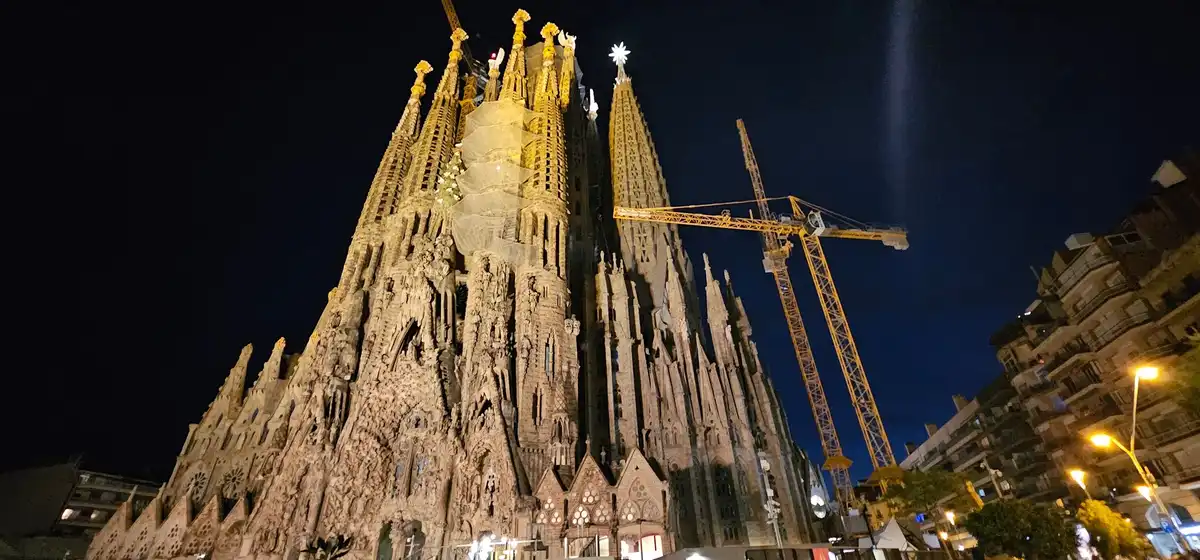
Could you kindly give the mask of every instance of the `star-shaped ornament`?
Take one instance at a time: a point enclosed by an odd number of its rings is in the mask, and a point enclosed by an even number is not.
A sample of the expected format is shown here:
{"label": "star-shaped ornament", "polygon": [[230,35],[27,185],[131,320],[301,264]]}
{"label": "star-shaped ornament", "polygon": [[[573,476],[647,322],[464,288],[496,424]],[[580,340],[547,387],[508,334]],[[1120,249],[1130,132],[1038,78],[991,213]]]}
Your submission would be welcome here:
{"label": "star-shaped ornament", "polygon": [[626,47],[622,41],[620,44],[613,46],[608,56],[619,66],[623,65],[626,63],[628,56],[631,52]]}

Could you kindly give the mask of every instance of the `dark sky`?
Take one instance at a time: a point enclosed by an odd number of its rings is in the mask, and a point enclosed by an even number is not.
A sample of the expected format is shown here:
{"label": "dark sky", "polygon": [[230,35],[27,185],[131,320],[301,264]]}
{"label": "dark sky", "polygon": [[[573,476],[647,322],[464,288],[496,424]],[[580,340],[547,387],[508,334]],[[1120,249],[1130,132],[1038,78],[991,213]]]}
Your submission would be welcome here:
{"label": "dark sky", "polygon": [[[900,253],[866,242],[831,240],[825,246],[898,460],[905,441],[922,439],[922,424],[952,415],[951,393],[971,394],[1000,372],[987,337],[1032,301],[1031,265],[1041,266],[1071,232],[1109,229],[1144,194],[1158,163],[1197,139],[1198,75],[1194,2],[899,1],[783,2],[469,2],[460,0],[458,10],[478,56],[510,43],[512,11],[523,6],[533,15],[530,37],[549,18],[577,35],[583,76],[607,114],[614,69],[604,55],[619,40],[632,50],[628,70],[649,121],[675,205],[738,200],[752,196],[733,121],[746,119],[770,195],[794,194],[862,220],[906,225],[913,248]],[[9,194],[11,331],[3,411],[5,466],[85,453],[94,466],[165,479],[190,422],[197,421],[245,343],[256,344],[255,372],[279,335],[300,349],[336,280],[362,199],[405,101],[415,61],[425,58],[440,72],[449,46],[446,19],[435,0],[398,0],[370,8],[343,3],[97,5],[88,9],[46,5],[5,15],[6,82],[3,88],[5,191]],[[695,262],[708,250],[716,267],[729,269],[751,315],[760,351],[782,395],[797,438],[810,453],[821,453],[775,293],[752,233],[686,229],[683,239]],[[807,272],[798,258],[792,270],[844,446],[862,477],[870,466]]]}

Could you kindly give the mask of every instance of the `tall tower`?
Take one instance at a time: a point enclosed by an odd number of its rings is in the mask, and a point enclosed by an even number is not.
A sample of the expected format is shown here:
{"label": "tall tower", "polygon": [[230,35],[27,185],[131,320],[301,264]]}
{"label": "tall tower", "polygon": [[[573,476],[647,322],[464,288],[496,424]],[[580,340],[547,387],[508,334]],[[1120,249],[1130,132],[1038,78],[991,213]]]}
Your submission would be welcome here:
{"label": "tall tower", "polygon": [[[613,199],[615,205],[642,208],[670,206],[670,199],[654,144],[624,66],[628,52],[622,44],[610,57],[617,63],[618,71],[613,93],[609,125],[609,137]],[[691,296],[687,317],[690,327],[696,328],[698,323],[692,265],[684,251],[676,225],[629,221],[618,221],[617,226],[621,257],[634,276],[645,305],[659,313],[667,306],[668,294],[672,281],[681,284],[680,289]],[[670,322],[670,318],[656,317],[656,321]]]}
{"label": "tall tower", "polygon": [[[521,186],[522,209],[518,221],[518,240],[532,249],[531,258],[516,268],[516,317],[518,410],[522,411],[517,421],[522,457],[527,467],[538,473],[551,465],[573,465],[576,457],[575,443],[580,432],[578,398],[580,372],[577,348],[580,323],[570,312],[571,307],[568,286],[568,244],[569,219],[566,143],[563,112],[569,102],[574,64],[574,38],[560,32],[555,24],[549,23],[540,30],[543,41],[541,66],[533,78],[531,119],[528,128],[533,140],[526,144],[522,154],[522,162],[534,172]],[[562,61],[556,65],[555,34],[563,44]],[[510,61],[520,57],[516,51]]]}

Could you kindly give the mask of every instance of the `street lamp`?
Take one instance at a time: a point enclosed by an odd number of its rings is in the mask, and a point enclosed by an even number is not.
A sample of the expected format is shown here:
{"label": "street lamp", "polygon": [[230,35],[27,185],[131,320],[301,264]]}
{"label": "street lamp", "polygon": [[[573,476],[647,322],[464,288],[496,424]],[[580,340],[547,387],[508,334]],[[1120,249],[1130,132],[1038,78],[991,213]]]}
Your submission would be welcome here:
{"label": "street lamp", "polygon": [[938,536],[941,540],[943,549],[945,553],[948,558],[954,558],[953,548],[949,541],[950,536],[948,532],[943,530],[938,532]]}
{"label": "street lamp", "polygon": [[1089,437],[1090,443],[1099,448],[1107,448],[1113,444],[1130,458],[1137,472],[1146,485],[1138,487],[1138,492],[1155,504],[1159,511],[1160,515],[1165,515],[1174,530],[1172,534],[1176,541],[1181,546],[1181,550],[1191,550],[1190,545],[1184,540],[1180,539],[1180,528],[1174,516],[1162,501],[1156,490],[1156,485],[1151,481],[1149,472],[1145,469],[1132,451],[1107,434],[1103,433],[1096,433]]}
{"label": "street lamp", "polygon": [[949,521],[952,526],[956,526],[956,515],[954,511],[949,510],[945,512],[945,518]]}
{"label": "street lamp", "polygon": [[1150,381],[1158,378],[1160,372],[1157,367],[1147,365],[1136,368],[1134,372],[1134,385],[1132,407],[1131,418],[1132,416],[1132,425],[1129,448],[1135,449],[1137,406],[1138,397],[1140,385],[1140,381],[1144,379]]}
{"label": "street lamp", "polygon": [[1087,488],[1086,483],[1086,472],[1080,469],[1071,469],[1068,473],[1071,478],[1084,490],[1087,499],[1091,499],[1090,493]]}

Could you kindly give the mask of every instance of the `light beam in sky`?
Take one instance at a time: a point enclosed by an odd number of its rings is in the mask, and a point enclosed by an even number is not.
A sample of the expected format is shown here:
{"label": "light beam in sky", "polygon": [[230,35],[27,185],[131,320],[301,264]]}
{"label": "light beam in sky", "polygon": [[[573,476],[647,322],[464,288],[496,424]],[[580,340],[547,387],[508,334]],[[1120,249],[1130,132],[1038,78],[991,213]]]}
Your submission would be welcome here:
{"label": "light beam in sky", "polygon": [[907,194],[909,146],[907,125],[911,110],[910,104],[913,49],[912,34],[916,0],[894,0],[890,16],[885,75],[885,117],[886,121],[885,144],[886,181],[891,192],[893,219],[904,219],[904,201]]}

